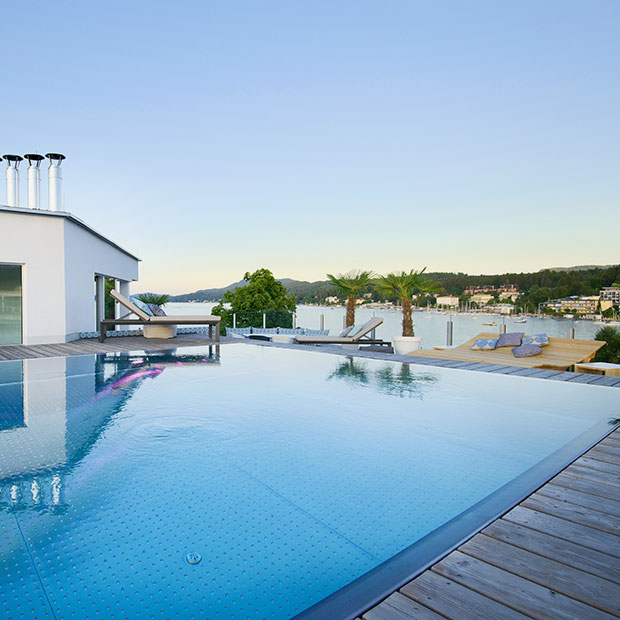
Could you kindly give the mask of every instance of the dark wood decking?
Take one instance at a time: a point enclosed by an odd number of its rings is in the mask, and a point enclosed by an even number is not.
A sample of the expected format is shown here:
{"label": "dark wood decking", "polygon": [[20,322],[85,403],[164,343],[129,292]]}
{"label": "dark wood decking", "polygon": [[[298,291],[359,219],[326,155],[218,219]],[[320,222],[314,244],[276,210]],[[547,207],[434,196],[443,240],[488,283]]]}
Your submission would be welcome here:
{"label": "dark wood decking", "polygon": [[172,339],[147,339],[142,336],[114,337],[106,339],[103,344],[94,339],[85,339],[64,343],[49,345],[0,345],[0,360],[12,360],[103,353],[137,350],[146,350],[169,349],[187,346],[201,346],[213,344],[217,344],[214,340],[205,335],[197,334],[180,334]]}
{"label": "dark wood decking", "polygon": [[620,618],[620,429],[610,435],[533,494],[374,608],[363,615],[364,620],[452,620],[517,619],[527,618],[578,620]]}

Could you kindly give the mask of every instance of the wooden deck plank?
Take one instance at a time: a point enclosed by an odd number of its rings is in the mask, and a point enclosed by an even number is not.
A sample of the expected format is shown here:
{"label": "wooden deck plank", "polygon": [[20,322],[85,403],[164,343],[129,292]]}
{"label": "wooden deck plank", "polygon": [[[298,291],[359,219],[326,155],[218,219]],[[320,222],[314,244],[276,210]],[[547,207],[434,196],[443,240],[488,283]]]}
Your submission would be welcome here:
{"label": "wooden deck plank", "polygon": [[506,514],[503,519],[538,530],[550,535],[577,543],[581,545],[620,558],[620,548],[618,536],[596,529],[591,528],[585,525],[566,520],[546,513],[533,510],[519,505]]}
{"label": "wooden deck plank", "polygon": [[620,465],[612,463],[598,459],[589,458],[588,456],[583,456],[577,460],[574,464],[583,467],[587,467],[598,471],[616,474],[620,475]]}
{"label": "wooden deck plank", "polygon": [[513,546],[501,540],[480,534],[460,547],[461,552],[509,572],[550,589],[612,614],[620,616],[620,585],[611,582],[542,556]]}
{"label": "wooden deck plank", "polygon": [[433,571],[508,606],[534,618],[542,620],[599,620],[609,620],[609,615],[588,605],[489,564],[460,552],[456,550],[433,567]]}
{"label": "wooden deck plank", "polygon": [[548,483],[537,492],[541,495],[553,498],[557,500],[567,502],[581,506],[597,512],[602,512],[620,517],[620,497],[616,500],[593,495],[551,483]]}
{"label": "wooden deck plank", "polygon": [[432,571],[427,571],[415,580],[404,586],[400,591],[408,597],[448,618],[456,620],[479,620],[483,618],[492,618],[496,620],[523,620],[527,616],[458,583],[450,580]]}
{"label": "wooden deck plank", "polygon": [[485,535],[493,537],[521,548],[579,569],[620,585],[620,558],[616,558],[592,549],[586,549],[575,542],[551,536],[544,533],[500,518],[482,531]]}
{"label": "wooden deck plank", "polygon": [[112,337],[107,339],[104,343],[100,343],[96,340],[85,339],[64,343],[45,345],[0,345],[0,360],[14,360],[104,353],[137,350],[154,350],[176,348],[186,346],[205,346],[218,344],[214,340],[210,340],[207,335],[199,334],[180,334],[174,339],[146,339],[141,336]]}
{"label": "wooden deck plank", "polygon": [[[620,519],[610,514],[592,510],[582,506],[570,503],[537,493],[535,493],[525,500],[521,505],[532,510],[552,515],[572,522],[577,523],[615,535],[620,536]],[[616,543],[620,553],[620,537]]]}
{"label": "wooden deck plank", "polygon": [[440,615],[420,604],[397,592],[395,592],[376,607],[370,610],[363,615],[363,620],[445,620],[445,616]]}
{"label": "wooden deck plank", "polygon": [[568,488],[577,490],[597,496],[610,499],[617,499],[620,495],[620,490],[618,487],[594,481],[577,476],[572,475],[567,472],[562,472],[549,482]]}
{"label": "wooden deck plank", "polygon": [[598,451],[600,452],[592,452],[588,453],[588,458],[594,459],[600,461],[620,466],[620,458],[613,455],[605,451],[604,452]]}
{"label": "wooden deck plank", "polygon": [[567,474],[581,477],[596,482],[600,482],[609,485],[620,487],[620,475],[613,474],[608,472],[604,472],[590,467],[582,467],[577,462],[570,466],[566,471]]}
{"label": "wooden deck plank", "polygon": [[604,446],[608,444],[612,445],[613,446],[620,447],[620,437],[615,436],[615,434],[611,434],[604,439],[597,445],[600,447]]}
{"label": "wooden deck plank", "polygon": [[600,444],[594,447],[589,451],[588,456],[591,456],[597,454],[603,454],[608,456],[613,457],[620,462],[620,444],[615,444],[611,443],[609,444]]}

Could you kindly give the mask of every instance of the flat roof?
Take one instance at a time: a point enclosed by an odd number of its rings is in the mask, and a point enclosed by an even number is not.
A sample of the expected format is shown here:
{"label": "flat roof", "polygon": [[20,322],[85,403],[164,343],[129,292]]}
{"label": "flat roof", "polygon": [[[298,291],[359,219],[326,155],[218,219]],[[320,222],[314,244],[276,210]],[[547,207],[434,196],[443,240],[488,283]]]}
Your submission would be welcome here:
{"label": "flat roof", "polygon": [[72,222],[120,251],[126,255],[138,261],[142,260],[123,248],[100,233],[75,216],[68,212],[52,211],[41,209],[34,209],[22,207],[12,207],[5,205],[0,205],[0,213],[6,213],[37,216],[63,218]]}

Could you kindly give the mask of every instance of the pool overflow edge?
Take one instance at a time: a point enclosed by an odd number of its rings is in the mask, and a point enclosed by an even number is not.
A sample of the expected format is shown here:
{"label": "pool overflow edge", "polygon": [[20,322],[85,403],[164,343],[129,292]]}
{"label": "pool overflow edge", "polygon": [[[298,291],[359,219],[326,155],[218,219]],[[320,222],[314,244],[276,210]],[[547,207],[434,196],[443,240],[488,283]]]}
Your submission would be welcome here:
{"label": "pool overflow edge", "polygon": [[[322,620],[329,618],[340,620],[353,620],[359,618],[454,551],[494,522],[512,510],[619,428],[620,424],[600,423],[590,429],[485,498],[365,574],[293,617],[292,620]],[[435,539],[446,536],[451,538],[448,546],[438,553],[432,550]],[[495,503],[504,502],[506,495],[518,496],[516,500],[510,499],[508,508],[495,508]],[[536,478],[543,482],[529,481],[532,473],[544,469]],[[576,444],[579,445],[578,454],[573,457]],[[579,446],[584,440],[586,447]],[[601,430],[607,431],[601,436]]]}

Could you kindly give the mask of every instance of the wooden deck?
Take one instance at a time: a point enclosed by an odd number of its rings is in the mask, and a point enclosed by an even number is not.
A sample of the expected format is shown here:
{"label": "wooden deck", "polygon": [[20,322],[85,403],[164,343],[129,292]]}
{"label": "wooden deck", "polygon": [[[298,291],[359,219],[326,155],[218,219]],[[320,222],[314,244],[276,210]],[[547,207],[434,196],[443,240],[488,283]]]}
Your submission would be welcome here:
{"label": "wooden deck", "polygon": [[103,353],[137,350],[146,350],[169,349],[187,346],[201,346],[213,344],[219,344],[207,336],[200,334],[179,334],[175,339],[147,339],[142,336],[112,337],[101,343],[94,339],[83,339],[70,342],[50,345],[0,345],[0,360],[12,360]]}
{"label": "wooden deck", "polygon": [[533,494],[413,580],[363,615],[364,620],[492,620],[525,618],[579,620],[620,618],[620,430],[616,430]]}
{"label": "wooden deck", "polygon": [[553,337],[549,338],[549,344],[542,349],[542,353],[533,357],[515,358],[512,352],[512,347],[504,347],[492,350],[472,350],[471,348],[478,338],[497,338],[498,333],[481,333],[453,349],[423,349],[407,354],[412,357],[440,359],[477,363],[557,370],[567,370],[579,362],[590,362],[598,350],[606,344],[602,341],[561,338]]}

